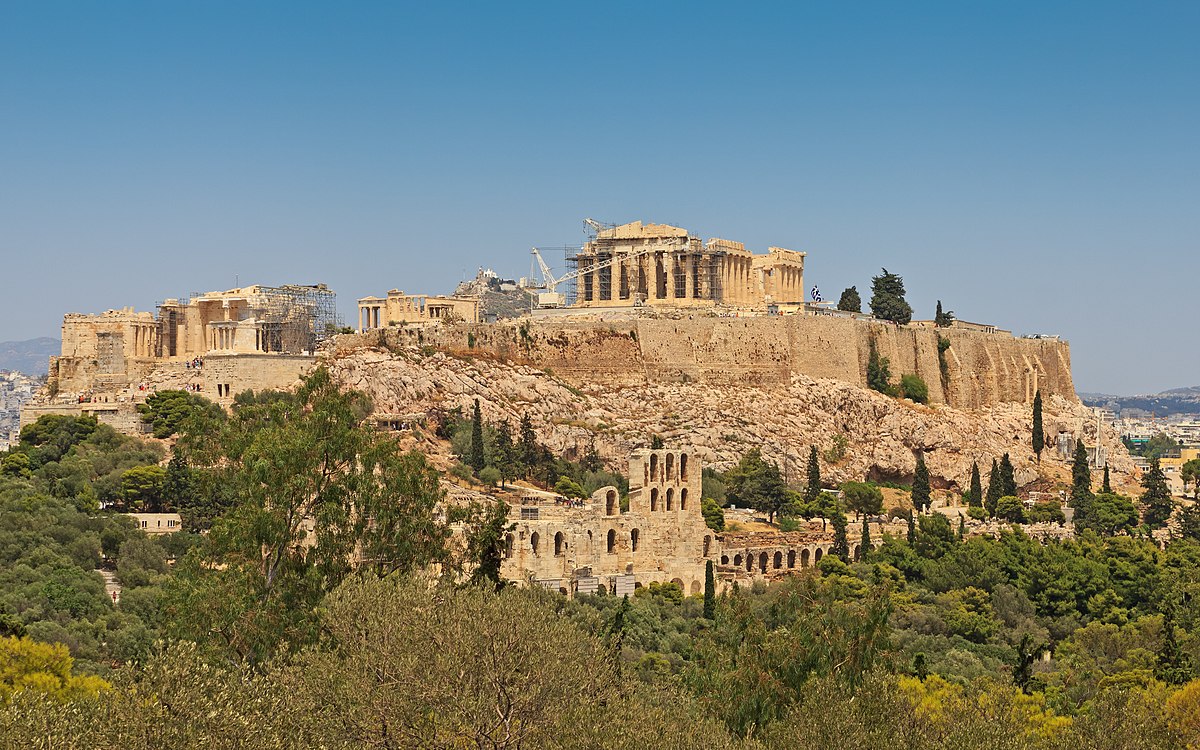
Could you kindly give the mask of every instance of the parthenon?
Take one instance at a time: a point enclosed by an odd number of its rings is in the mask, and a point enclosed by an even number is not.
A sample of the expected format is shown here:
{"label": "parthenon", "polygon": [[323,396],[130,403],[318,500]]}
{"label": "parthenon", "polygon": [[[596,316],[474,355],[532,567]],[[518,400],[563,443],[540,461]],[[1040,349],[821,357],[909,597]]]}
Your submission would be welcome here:
{"label": "parthenon", "polygon": [[804,299],[803,273],[805,253],[771,246],[765,254],[753,254],[740,242],[714,238],[705,242],[685,229],[663,224],[645,224],[638,221],[598,231],[570,261],[579,273],[573,304],[585,307],[632,306],[638,305],[699,306],[722,304],[738,307],[760,307],[773,304],[802,303]]}

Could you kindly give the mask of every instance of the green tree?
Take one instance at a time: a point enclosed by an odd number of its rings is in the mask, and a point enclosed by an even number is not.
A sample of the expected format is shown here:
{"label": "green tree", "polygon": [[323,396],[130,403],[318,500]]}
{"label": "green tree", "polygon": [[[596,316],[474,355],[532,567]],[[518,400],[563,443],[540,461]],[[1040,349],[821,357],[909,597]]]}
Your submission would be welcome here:
{"label": "green tree", "polygon": [[806,472],[806,484],[803,498],[806,503],[811,504],[815,503],[821,492],[821,484],[820,465],[816,445],[811,445]]}
{"label": "green tree", "polygon": [[500,470],[494,466],[489,465],[477,473],[479,481],[489,487],[494,487],[502,481],[502,474]]}
{"label": "green tree", "polygon": [[890,364],[888,359],[879,355],[874,338],[869,341],[867,372],[867,383],[868,387],[881,393],[891,395],[894,390],[890,382]]}
{"label": "green tree", "polygon": [[1186,488],[1189,483],[1192,487],[1194,499],[1200,500],[1200,458],[1193,458],[1184,463],[1181,469],[1181,477]]}
{"label": "green tree", "polygon": [[861,298],[855,286],[851,286],[843,290],[839,299],[837,306],[837,310],[858,313],[862,313]]}
{"label": "green tree", "polygon": [[763,459],[760,451],[756,447],[743,455],[738,464],[726,474],[727,500],[731,503],[756,509],[767,514],[769,521],[773,522],[776,515],[787,501],[787,492],[778,465]]}
{"label": "green tree", "polygon": [[930,476],[923,457],[923,452],[918,450],[912,488],[912,501],[915,509],[919,512],[927,511],[931,504],[931,493]]}
{"label": "green tree", "polygon": [[586,472],[598,472],[604,469],[603,461],[598,451],[595,441],[595,437],[593,435],[589,440],[588,448],[580,462],[581,468]]}
{"label": "green tree", "polygon": [[997,460],[993,459],[989,477],[989,483],[985,498],[984,506],[989,516],[994,517],[996,513],[996,508],[999,498],[1003,495],[1002,491],[1003,485],[1001,480],[999,466]]}
{"label": "green tree", "polygon": [[505,487],[507,481],[515,479],[520,471],[520,458],[512,437],[511,426],[506,418],[496,426],[493,464],[500,474],[501,488]]}
{"label": "green tree", "polygon": [[529,415],[526,411],[522,416],[520,427],[519,450],[522,468],[526,477],[532,472],[538,464],[541,453],[540,446]]}
{"label": "green tree", "polygon": [[1179,534],[1181,538],[1196,541],[1200,541],[1200,503],[1182,508],[1179,514]]}
{"label": "green tree", "polygon": [[712,559],[706,561],[703,615],[706,619],[711,620],[715,618],[716,593],[714,570]]}
{"label": "green tree", "polygon": [[873,315],[877,318],[894,322],[902,325],[910,322],[912,318],[912,308],[905,299],[905,289],[902,277],[889,272],[884,267],[880,276],[872,277],[872,297],[870,303]]}
{"label": "green tree", "polygon": [[21,479],[28,479],[32,477],[32,463],[30,458],[26,453],[20,452],[15,452],[7,454],[0,462],[0,475]]}
{"label": "green tree", "polygon": [[725,531],[725,521],[724,510],[716,500],[706,497],[702,499],[701,510],[707,527],[715,531]]}
{"label": "green tree", "polygon": [[1016,496],[1018,489],[1015,479],[1015,471],[1009,455],[1007,452],[1002,455],[999,465],[999,474],[1001,482],[1001,496]]}
{"label": "green tree", "polygon": [[875,515],[882,511],[884,498],[881,490],[876,485],[863,482],[846,482],[841,485],[842,498],[846,508],[852,511],[857,515]]}
{"label": "green tree", "polygon": [[479,399],[475,399],[473,412],[470,444],[467,462],[477,473],[486,466],[485,460],[483,427],[483,421]]}
{"label": "green tree", "polygon": [[972,465],[968,497],[968,507],[982,507],[983,503],[983,494],[979,469],[977,462],[973,461]]}
{"label": "green tree", "polygon": [[1000,518],[1013,523],[1025,523],[1027,519],[1023,504],[1019,498],[1010,495],[1006,495],[998,499],[996,511],[995,515]]}
{"label": "green tree", "polygon": [[1150,459],[1150,470],[1144,473],[1142,480],[1143,492],[1140,499],[1144,509],[1143,516],[1146,524],[1153,528],[1159,528],[1165,525],[1174,508],[1174,502],[1160,466],[1159,460],[1155,457]]}
{"label": "green tree", "polygon": [[176,434],[187,420],[197,414],[204,418],[220,419],[223,414],[220,406],[198,394],[179,390],[162,390],[151,394],[144,403],[136,405],[143,422],[152,426],[154,437],[159,438],[166,438]]}
{"label": "green tree", "polygon": [[1059,502],[1055,500],[1039,500],[1029,512],[1029,521],[1035,523],[1056,523],[1060,524],[1065,523],[1065,515]]}
{"label": "green tree", "polygon": [[167,466],[163,489],[163,496],[167,504],[176,509],[195,506],[196,499],[195,484],[192,472],[185,454],[183,450],[179,449],[174,452]]}
{"label": "green tree", "polygon": [[505,548],[505,534],[515,529],[515,524],[508,521],[509,508],[506,502],[497,500],[487,507],[477,505],[471,508],[464,519],[464,536],[466,540],[468,557],[474,568],[471,574],[471,582],[487,586],[498,592],[503,586],[504,582],[500,574]]}
{"label": "green tree", "polygon": [[868,553],[872,548],[868,517],[864,515],[862,521],[862,529],[860,545],[861,555],[864,559]]}
{"label": "green tree", "polygon": [[1086,447],[1081,438],[1077,443],[1073,457],[1072,466],[1072,485],[1069,504],[1075,511],[1075,523],[1077,527],[1081,525],[1086,528],[1090,522],[1090,514],[1093,495],[1091,488],[1091,476]]}
{"label": "green tree", "polygon": [[849,544],[847,534],[847,520],[845,515],[839,510],[835,511],[830,519],[830,521],[834,529],[834,540],[830,550],[830,554],[835,556],[843,562],[848,564],[850,560]]}
{"label": "green tree", "polygon": [[0,673],[0,701],[8,701],[18,691],[29,690],[48,695],[61,701],[78,700],[97,696],[101,691],[109,688],[108,683],[94,675],[74,675],[74,662],[66,646],[62,644],[41,643],[27,637],[0,637],[0,663],[5,667]]}
{"label": "green tree", "polygon": [[164,490],[168,471],[159,466],[138,466],[125,471],[121,477],[121,496],[124,506],[134,510],[156,512],[163,508]]}
{"label": "green tree", "polygon": [[1045,439],[1043,425],[1043,400],[1039,389],[1035,394],[1033,406],[1032,441],[1032,448],[1036,455],[1039,462],[1041,453],[1045,445]]}
{"label": "green tree", "polygon": [[1136,507],[1130,499],[1120,495],[1109,493],[1102,493],[1092,497],[1086,507],[1086,512],[1082,525],[1078,519],[1079,511],[1076,511],[1076,526],[1082,528],[1089,528],[1102,535],[1111,536],[1124,531],[1131,531],[1138,523],[1138,515]]}
{"label": "green tree", "polygon": [[939,328],[946,328],[951,326],[955,319],[955,315],[953,311],[947,312],[943,312],[941,300],[937,300],[936,309],[934,319],[935,326]]}
{"label": "green tree", "polygon": [[1102,492],[1111,494],[1112,492],[1109,467],[1106,461],[1104,468],[1104,471],[1102,485]]}

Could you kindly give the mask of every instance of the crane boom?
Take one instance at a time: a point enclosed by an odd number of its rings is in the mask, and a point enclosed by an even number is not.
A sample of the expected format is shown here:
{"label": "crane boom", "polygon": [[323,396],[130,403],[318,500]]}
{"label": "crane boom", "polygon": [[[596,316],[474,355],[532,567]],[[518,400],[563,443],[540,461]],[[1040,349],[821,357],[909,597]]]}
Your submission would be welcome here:
{"label": "crane boom", "polygon": [[585,267],[556,278],[536,247],[532,248],[531,253],[538,264],[543,277],[543,286],[547,293],[539,296],[543,299],[542,306],[558,306],[560,297],[555,289],[558,284],[575,280],[587,274],[611,267],[619,261],[628,260],[662,250],[672,249],[687,252],[690,248],[690,241],[686,239],[681,247],[674,242],[662,242],[646,245],[632,252],[618,256],[612,255],[604,260],[589,264]]}

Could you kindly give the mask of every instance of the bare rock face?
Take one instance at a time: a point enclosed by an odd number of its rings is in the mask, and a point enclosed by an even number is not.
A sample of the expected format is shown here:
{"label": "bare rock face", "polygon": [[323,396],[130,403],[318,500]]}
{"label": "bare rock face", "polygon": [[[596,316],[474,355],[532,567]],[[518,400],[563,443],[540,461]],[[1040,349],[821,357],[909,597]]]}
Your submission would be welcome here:
{"label": "bare rock face", "polygon": [[[366,348],[329,354],[326,364],[340,384],[368,393],[380,411],[403,413],[458,408],[468,411],[478,397],[485,419],[518,421],[528,413],[541,440],[558,453],[579,455],[592,439],[611,465],[617,468],[633,448],[648,446],[651,436],[694,447],[705,465],[726,469],[750,448],[761,447],[765,456],[777,462],[793,482],[802,478],[810,447],[815,444],[822,456],[822,473],[827,482],[870,479],[909,482],[914,471],[917,451],[923,452],[935,487],[963,491],[968,485],[972,462],[978,462],[985,484],[992,460],[1009,453],[1019,485],[1041,478],[1069,481],[1069,467],[1054,454],[1054,437],[1061,431],[1083,435],[1088,446],[1096,443],[1096,425],[1080,402],[1056,395],[1044,399],[1044,425],[1048,445],[1039,464],[1031,448],[1031,407],[1024,403],[1004,403],[968,412],[942,405],[928,406],[891,398],[850,383],[793,374],[789,382],[747,386],[711,383],[606,383],[603,378],[571,385],[550,372],[495,359],[456,356],[410,345],[387,350]],[[1108,449],[1114,485],[1136,482],[1136,470],[1114,432],[1105,428],[1099,438]]]}

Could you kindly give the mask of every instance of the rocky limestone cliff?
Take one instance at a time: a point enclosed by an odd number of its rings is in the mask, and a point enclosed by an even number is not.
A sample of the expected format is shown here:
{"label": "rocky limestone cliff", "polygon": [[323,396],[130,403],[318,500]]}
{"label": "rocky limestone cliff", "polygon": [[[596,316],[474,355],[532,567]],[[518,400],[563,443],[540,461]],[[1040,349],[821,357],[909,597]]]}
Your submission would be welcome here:
{"label": "rocky limestone cliff", "polygon": [[[415,344],[475,357],[485,356],[550,370],[576,387],[599,382],[614,386],[702,383],[713,385],[789,386],[796,375],[863,385],[871,344],[890,361],[893,381],[908,373],[919,374],[928,386],[930,401],[972,410],[1012,402],[1031,403],[1036,391],[1077,402],[1071,375],[1068,344],[1048,339],[1017,339],[1008,334],[961,329],[928,329],[826,316],[779,316],[735,318],[680,314],[673,318],[642,318],[613,321],[557,319],[524,319],[493,324],[390,328],[338,338],[333,346],[344,352],[365,345],[393,347]],[[939,339],[949,346],[939,353]]]}
{"label": "rocky limestone cliff", "polygon": [[[557,452],[570,455],[586,448],[592,437],[613,468],[620,468],[631,449],[647,445],[651,434],[670,442],[695,446],[705,464],[728,468],[746,450],[759,446],[795,480],[802,477],[810,445],[827,452],[843,435],[846,455],[835,463],[823,458],[823,478],[835,482],[865,478],[909,481],[915,468],[915,450],[923,451],[936,487],[963,490],[967,485],[972,461],[978,461],[985,478],[993,458],[1009,452],[1022,485],[1042,476],[1069,480],[1068,468],[1046,449],[1040,468],[1030,448],[1031,408],[1025,403],[1005,402],[969,411],[942,405],[925,406],[891,398],[845,381],[794,374],[745,385],[712,379],[669,382],[610,378],[602,368],[589,377],[577,372],[569,380],[558,372],[485,356],[461,356],[435,350],[430,346],[392,344],[391,348],[351,347],[346,342],[323,357],[339,382],[368,393],[382,412],[408,412],[469,407],[479,397],[485,419],[517,421],[528,412],[541,439]],[[1095,423],[1077,399],[1052,394],[1045,398],[1045,428],[1050,443],[1059,430],[1083,430],[1088,445],[1095,442]],[[1136,470],[1114,434],[1108,429],[1101,437],[1108,448],[1115,483],[1133,482]]]}

